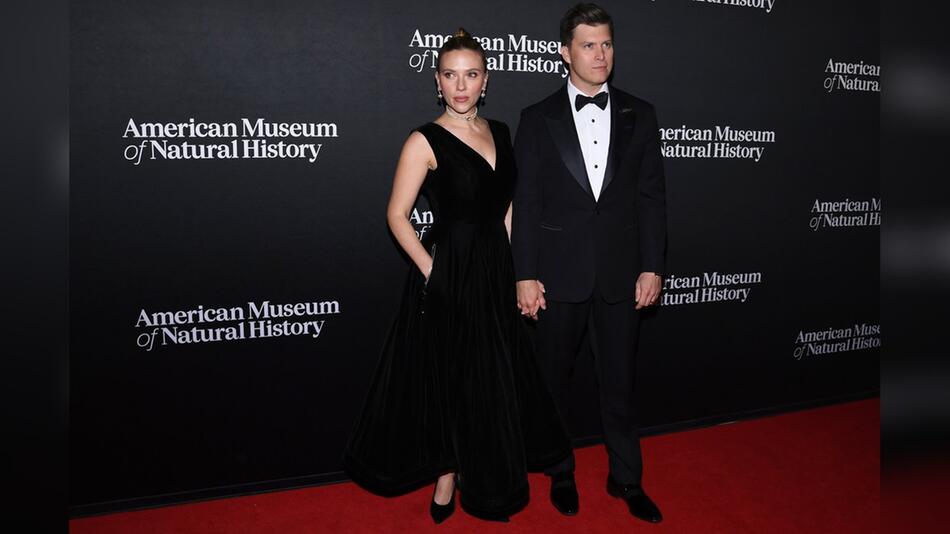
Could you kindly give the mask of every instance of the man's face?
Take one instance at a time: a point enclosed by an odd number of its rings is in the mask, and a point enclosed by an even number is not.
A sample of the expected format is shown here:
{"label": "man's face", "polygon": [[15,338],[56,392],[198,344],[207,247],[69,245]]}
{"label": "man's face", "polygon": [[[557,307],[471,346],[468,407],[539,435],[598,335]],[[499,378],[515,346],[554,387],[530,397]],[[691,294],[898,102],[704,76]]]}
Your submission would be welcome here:
{"label": "man's face", "polygon": [[594,25],[580,24],[575,28],[572,41],[569,46],[562,45],[561,54],[564,61],[570,65],[570,80],[577,88],[586,93],[591,94],[606,82],[612,70],[614,53],[611,33],[609,25],[603,24]]}

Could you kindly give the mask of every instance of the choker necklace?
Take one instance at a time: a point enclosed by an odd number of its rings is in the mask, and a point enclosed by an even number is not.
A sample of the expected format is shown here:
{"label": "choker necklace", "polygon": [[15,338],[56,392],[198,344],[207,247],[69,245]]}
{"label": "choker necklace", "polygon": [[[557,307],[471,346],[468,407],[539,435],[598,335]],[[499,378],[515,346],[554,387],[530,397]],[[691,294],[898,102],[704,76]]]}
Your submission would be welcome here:
{"label": "choker necklace", "polygon": [[462,115],[456,112],[450,107],[446,105],[445,110],[448,115],[454,118],[463,120],[471,122],[477,117],[478,111],[477,105],[470,114],[466,115]]}

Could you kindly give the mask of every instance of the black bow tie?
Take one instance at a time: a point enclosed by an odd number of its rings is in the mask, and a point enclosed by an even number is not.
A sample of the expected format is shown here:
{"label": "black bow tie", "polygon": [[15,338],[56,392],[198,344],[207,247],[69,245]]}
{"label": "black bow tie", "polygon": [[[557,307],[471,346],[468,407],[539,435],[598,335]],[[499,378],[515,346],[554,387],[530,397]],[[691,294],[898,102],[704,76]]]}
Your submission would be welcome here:
{"label": "black bow tie", "polygon": [[579,111],[588,104],[593,103],[601,109],[605,109],[608,101],[608,92],[601,92],[593,97],[589,97],[582,94],[577,94],[575,100],[575,107],[577,111]]}

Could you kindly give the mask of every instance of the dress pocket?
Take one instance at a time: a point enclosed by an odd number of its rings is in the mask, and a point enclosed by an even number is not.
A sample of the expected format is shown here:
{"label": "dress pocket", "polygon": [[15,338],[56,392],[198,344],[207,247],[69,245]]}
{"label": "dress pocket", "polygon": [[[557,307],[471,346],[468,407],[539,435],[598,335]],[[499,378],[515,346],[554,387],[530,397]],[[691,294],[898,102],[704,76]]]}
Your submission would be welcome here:
{"label": "dress pocket", "polygon": [[429,295],[429,284],[434,272],[436,246],[433,244],[430,250],[430,255],[432,259],[432,267],[427,277],[424,275],[423,285],[421,289],[421,294],[419,300],[419,312],[423,315],[425,315],[428,305]]}
{"label": "dress pocket", "polygon": [[428,286],[429,282],[434,272],[436,253],[436,244],[433,244],[430,250],[430,256],[432,261],[432,265],[430,271],[428,275],[424,280],[424,293]]}
{"label": "dress pocket", "polygon": [[564,229],[560,226],[552,225],[541,221],[540,226],[543,230],[544,229],[552,231],[561,231]]}

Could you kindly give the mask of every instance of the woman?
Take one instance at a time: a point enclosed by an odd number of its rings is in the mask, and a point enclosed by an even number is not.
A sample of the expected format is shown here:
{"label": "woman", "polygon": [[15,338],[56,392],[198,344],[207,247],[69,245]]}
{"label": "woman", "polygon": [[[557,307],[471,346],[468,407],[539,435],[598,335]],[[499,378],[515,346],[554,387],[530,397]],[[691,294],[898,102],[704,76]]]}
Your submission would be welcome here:
{"label": "woman", "polygon": [[[389,333],[360,418],[347,445],[343,460],[349,477],[367,489],[387,496],[402,493],[438,478],[429,511],[438,524],[454,512],[454,491],[458,485],[463,508],[476,517],[505,521],[528,500],[527,470],[540,470],[563,459],[570,453],[570,443],[537,366],[517,305],[510,239],[511,203],[515,187],[515,165],[507,125],[478,117],[478,105],[484,98],[488,80],[484,49],[462,28],[441,47],[436,77],[439,101],[446,109],[434,122],[416,128],[405,143],[397,167],[388,208],[388,226],[413,263],[396,320]],[[426,194],[436,222],[421,242],[408,219],[419,192]]]}

